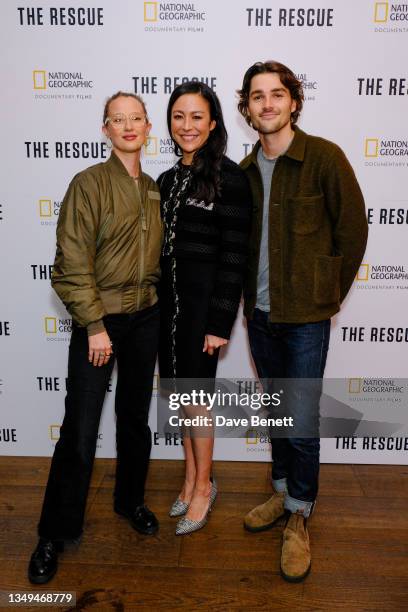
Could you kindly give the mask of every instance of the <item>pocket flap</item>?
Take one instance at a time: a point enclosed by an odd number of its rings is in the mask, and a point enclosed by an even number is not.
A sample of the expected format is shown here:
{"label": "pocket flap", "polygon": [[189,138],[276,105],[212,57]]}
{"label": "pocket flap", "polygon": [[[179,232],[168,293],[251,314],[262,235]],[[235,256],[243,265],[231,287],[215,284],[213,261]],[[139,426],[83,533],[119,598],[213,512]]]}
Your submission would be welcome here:
{"label": "pocket flap", "polygon": [[148,190],[148,196],[151,200],[152,199],[160,200],[160,193],[158,191]]}

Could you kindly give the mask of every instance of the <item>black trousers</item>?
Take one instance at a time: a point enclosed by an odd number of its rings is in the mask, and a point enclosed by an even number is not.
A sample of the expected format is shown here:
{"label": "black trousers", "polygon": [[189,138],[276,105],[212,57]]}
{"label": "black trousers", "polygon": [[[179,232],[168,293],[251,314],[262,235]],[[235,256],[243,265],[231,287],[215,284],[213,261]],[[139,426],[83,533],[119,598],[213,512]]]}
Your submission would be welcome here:
{"label": "black trousers", "polygon": [[[113,358],[104,366],[96,367],[88,362],[88,339],[86,329],[73,326],[69,352],[67,393],[65,401],[65,415],[53,457],[38,529],[40,537],[59,540],[71,540],[79,538],[82,532],[86,503],[94,460],[100,419],[105,395],[114,364]],[[159,311],[158,304],[136,313],[107,315],[104,319],[105,326],[113,345],[114,357],[117,361],[118,373],[115,401],[117,462],[114,494],[116,503],[124,510],[130,510],[144,502],[144,491],[151,448],[151,433],[148,420],[159,334]]]}

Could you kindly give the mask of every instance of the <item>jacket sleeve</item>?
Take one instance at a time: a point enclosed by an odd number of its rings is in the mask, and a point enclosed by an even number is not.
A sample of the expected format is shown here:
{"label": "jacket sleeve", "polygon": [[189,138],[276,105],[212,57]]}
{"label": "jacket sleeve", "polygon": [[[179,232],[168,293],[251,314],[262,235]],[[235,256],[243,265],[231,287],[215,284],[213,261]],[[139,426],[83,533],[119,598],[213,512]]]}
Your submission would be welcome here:
{"label": "jacket sleeve", "polygon": [[227,339],[229,339],[236,316],[241,296],[246,263],[252,203],[252,197],[248,179],[242,170],[237,167],[231,172],[225,173],[222,183],[221,201],[216,204],[218,219],[221,230],[217,272],[215,286],[210,301],[206,333]]}
{"label": "jacket sleeve", "polygon": [[88,333],[96,333],[104,330],[102,318],[105,313],[96,283],[94,274],[97,236],[100,223],[99,197],[96,186],[92,186],[91,179],[77,175],[71,183],[65,196],[62,204],[57,227],[57,246],[52,279],[52,286],[77,324],[82,327],[88,327]]}
{"label": "jacket sleeve", "polygon": [[342,150],[336,146],[333,153],[328,160],[325,173],[324,186],[326,200],[332,221],[333,231],[333,240],[336,252],[334,254],[343,256],[340,284],[340,301],[343,301],[350,289],[358,270],[365,252],[368,234],[368,227],[363,196],[355,175],[351,166]]}

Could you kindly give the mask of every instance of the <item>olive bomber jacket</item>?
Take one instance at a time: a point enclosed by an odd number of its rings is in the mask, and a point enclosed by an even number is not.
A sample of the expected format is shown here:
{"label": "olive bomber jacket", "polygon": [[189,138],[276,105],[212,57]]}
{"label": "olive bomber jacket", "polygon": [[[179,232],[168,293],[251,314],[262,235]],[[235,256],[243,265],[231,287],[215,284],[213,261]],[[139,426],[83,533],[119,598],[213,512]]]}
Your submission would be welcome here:
{"label": "olive bomber jacket", "polygon": [[162,239],[162,224],[160,214],[160,197],[157,185],[149,176],[141,172],[137,180],[133,179],[117,156],[112,152],[110,159],[86,169],[74,177],[63,200],[57,228],[57,247],[52,280],[53,287],[77,325],[88,328],[88,333],[93,334],[104,330],[103,316],[112,313],[131,313],[153,305],[157,300],[156,285],[160,277],[159,265]]}
{"label": "olive bomber jacket", "polygon": [[[277,160],[273,174],[270,197],[269,234],[269,265],[270,321],[278,323],[306,323],[328,319],[338,311],[352,284],[365,251],[368,229],[363,196],[352,168],[342,150],[335,144],[322,138],[310,136],[295,126],[295,134],[289,149]],[[244,290],[244,314],[251,319],[256,302],[257,274],[259,259],[263,202],[263,186],[257,159],[259,140],[253,150],[240,164],[248,176],[253,196],[253,213],[248,266]]]}

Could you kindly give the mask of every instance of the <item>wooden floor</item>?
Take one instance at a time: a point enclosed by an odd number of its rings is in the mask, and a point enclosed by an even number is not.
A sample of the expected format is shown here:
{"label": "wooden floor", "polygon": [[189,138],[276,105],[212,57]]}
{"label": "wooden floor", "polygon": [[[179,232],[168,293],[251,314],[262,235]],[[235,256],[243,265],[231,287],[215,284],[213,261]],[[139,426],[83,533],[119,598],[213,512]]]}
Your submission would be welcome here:
{"label": "wooden floor", "polygon": [[[267,499],[270,494],[270,467],[264,463],[216,462],[215,467],[219,494],[208,525],[201,531],[186,537],[174,537],[175,520],[167,516],[168,508],[176,496],[182,481],[183,463],[175,461],[152,461],[148,484],[147,503],[157,514],[160,521],[159,535],[145,538],[132,530],[126,521],[112,512],[113,460],[97,460],[90,492],[84,536],[80,548],[68,550],[60,558],[60,568],[54,580],[41,590],[77,592],[76,610],[121,611],[182,611],[267,611],[271,610],[306,611],[408,611],[408,466],[322,465],[319,501],[309,527],[312,545],[313,565],[310,576],[302,584],[287,584],[279,575],[281,526],[260,534],[246,533],[242,527],[242,516],[253,506]],[[36,527],[49,466],[49,459],[0,457],[0,591],[33,590],[26,577],[27,561],[36,542]]]}

